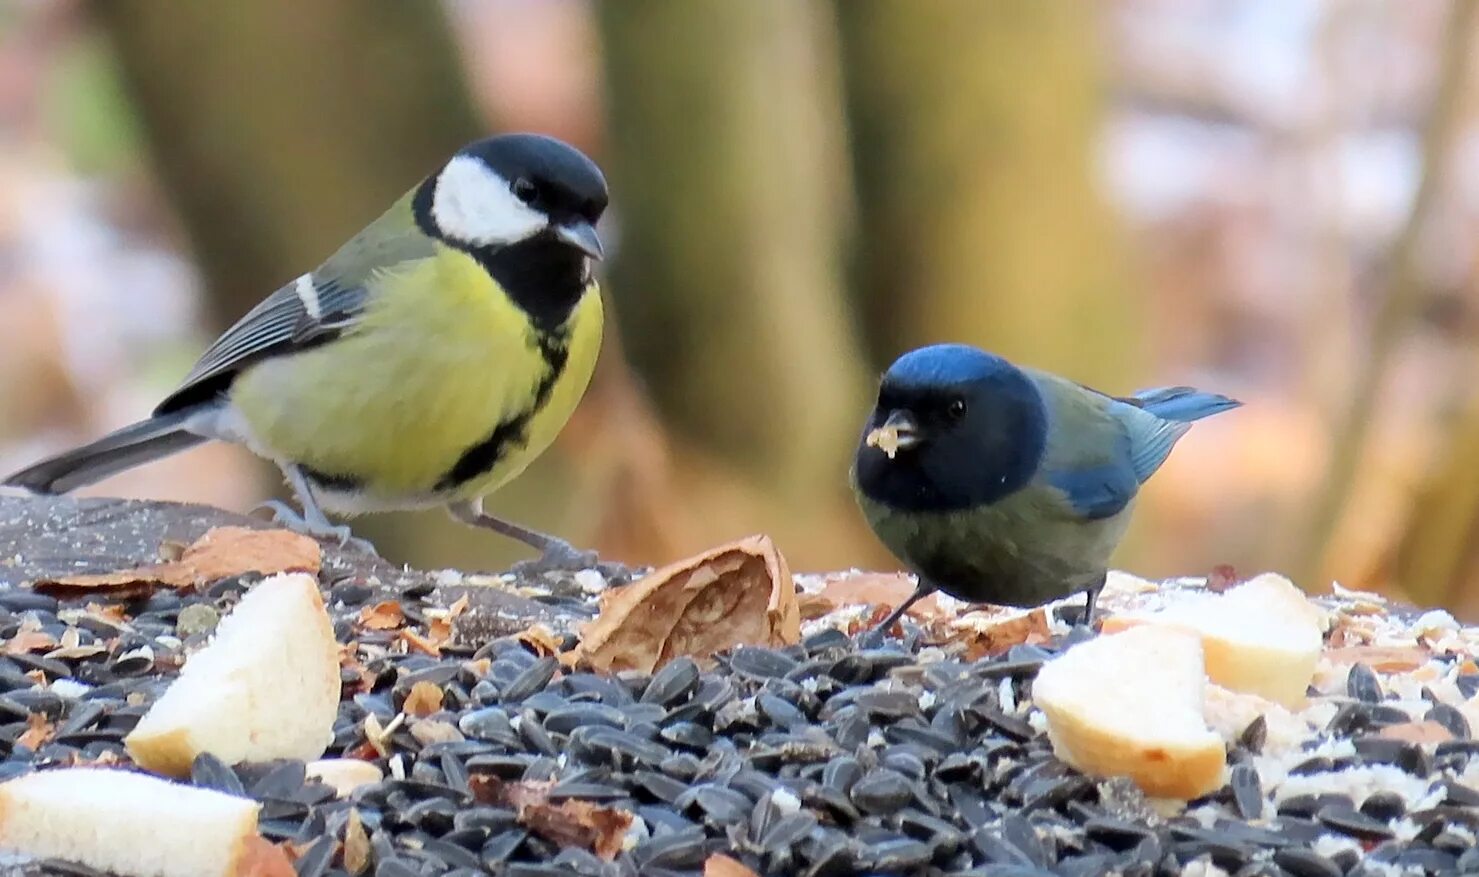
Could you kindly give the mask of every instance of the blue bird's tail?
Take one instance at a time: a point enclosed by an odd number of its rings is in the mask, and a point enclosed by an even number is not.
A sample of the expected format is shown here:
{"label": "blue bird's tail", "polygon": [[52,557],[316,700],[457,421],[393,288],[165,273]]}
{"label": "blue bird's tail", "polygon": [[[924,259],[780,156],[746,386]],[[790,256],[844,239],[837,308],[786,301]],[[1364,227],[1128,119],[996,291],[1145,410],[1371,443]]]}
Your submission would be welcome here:
{"label": "blue bird's tail", "polygon": [[1241,402],[1232,398],[1183,386],[1149,389],[1138,391],[1124,401],[1165,420],[1181,423],[1188,423],[1242,406]]}

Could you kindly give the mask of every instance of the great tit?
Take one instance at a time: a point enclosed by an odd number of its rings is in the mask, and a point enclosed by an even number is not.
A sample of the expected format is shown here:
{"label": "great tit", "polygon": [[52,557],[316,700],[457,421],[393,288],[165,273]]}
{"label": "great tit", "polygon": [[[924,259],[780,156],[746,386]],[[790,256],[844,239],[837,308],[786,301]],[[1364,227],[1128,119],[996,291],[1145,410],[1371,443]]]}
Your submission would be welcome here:
{"label": "great tit", "polygon": [[1090,626],[1110,556],[1125,532],[1138,488],[1159,468],[1192,422],[1240,406],[1238,400],[1185,387],[1157,388],[1119,399],[1043,371],[1018,367],[998,356],[964,345],[936,345],[905,353],[886,371],[856,452],[850,479],[865,518],[880,540],[918,575],[918,587],[875,631],[886,630],[916,601],[937,590],[966,601],[1032,607],[1081,591],[1087,592],[1083,624]]}
{"label": "great tit", "polygon": [[588,386],[601,342],[604,313],[591,265],[604,254],[595,227],[608,204],[604,175],[588,157],[561,141],[534,134],[509,134],[468,144],[319,266],[275,291],[217,339],[151,417],[10,476],[5,483],[45,494],[63,493],[214,438],[240,444],[279,465],[303,512],[273,502],[280,520],[315,537],[349,539],[348,526],[333,526],[324,511],[343,515],[445,506],[457,520],[517,539],[543,552],[541,564],[583,567],[595,558],[564,541],[485,514],[481,499],[521,473],[557,436]]}

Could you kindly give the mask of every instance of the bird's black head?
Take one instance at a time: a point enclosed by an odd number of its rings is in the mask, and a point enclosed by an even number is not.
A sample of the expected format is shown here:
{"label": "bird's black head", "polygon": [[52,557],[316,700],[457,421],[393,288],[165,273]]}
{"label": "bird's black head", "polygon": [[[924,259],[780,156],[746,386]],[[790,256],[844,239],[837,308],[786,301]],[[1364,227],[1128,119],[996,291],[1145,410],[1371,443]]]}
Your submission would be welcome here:
{"label": "bird's black head", "polygon": [[607,184],[599,168],[582,152],[560,141],[543,135],[524,133],[495,136],[467,145],[418,188],[412,204],[421,231],[474,256],[535,321],[546,328],[561,323],[590,281],[590,260],[603,258],[603,249],[595,228],[608,203]]}
{"label": "bird's black head", "polygon": [[1021,489],[1035,474],[1046,446],[1047,418],[1043,397],[1026,374],[1002,358],[965,345],[936,345],[915,350],[899,358],[884,375],[875,407],[865,427],[855,460],[857,487],[866,497],[892,507],[914,511],[953,511],[990,503]]}

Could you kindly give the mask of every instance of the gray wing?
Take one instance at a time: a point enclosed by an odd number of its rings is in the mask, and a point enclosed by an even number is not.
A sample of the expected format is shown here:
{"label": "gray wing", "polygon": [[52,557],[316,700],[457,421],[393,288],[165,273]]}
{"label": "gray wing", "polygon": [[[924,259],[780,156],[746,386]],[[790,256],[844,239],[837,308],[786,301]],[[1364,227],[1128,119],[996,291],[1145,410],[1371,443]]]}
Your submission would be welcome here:
{"label": "gray wing", "polygon": [[337,338],[358,321],[371,294],[371,279],[377,270],[434,255],[434,242],[416,230],[407,197],[338,251],[318,269],[276,290],[221,335],[202,355],[180,386],[155,409],[156,417],[214,398],[225,391],[240,370],[265,358],[301,351]]}

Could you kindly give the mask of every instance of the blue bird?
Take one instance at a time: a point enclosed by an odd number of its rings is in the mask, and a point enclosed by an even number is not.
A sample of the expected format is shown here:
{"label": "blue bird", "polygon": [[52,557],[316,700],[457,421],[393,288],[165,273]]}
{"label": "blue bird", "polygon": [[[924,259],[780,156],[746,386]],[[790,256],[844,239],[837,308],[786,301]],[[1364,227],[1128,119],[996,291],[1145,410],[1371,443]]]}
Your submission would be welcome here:
{"label": "blue bird", "polygon": [[1091,627],[1096,598],[1105,580],[1108,560],[1124,534],[1138,489],[1162,464],[1192,422],[1240,406],[1234,399],[1185,387],[1147,389],[1127,398],[1113,397],[1046,372],[1016,366],[1000,357],[966,345],[948,344],[920,348],[901,356],[885,373],[855,456],[850,480],[864,516],[879,539],[919,576],[916,591],[874,630],[887,630],[914,602],[937,590],[966,601],[1031,608],[1080,591],[1086,592],[1084,624]]}

